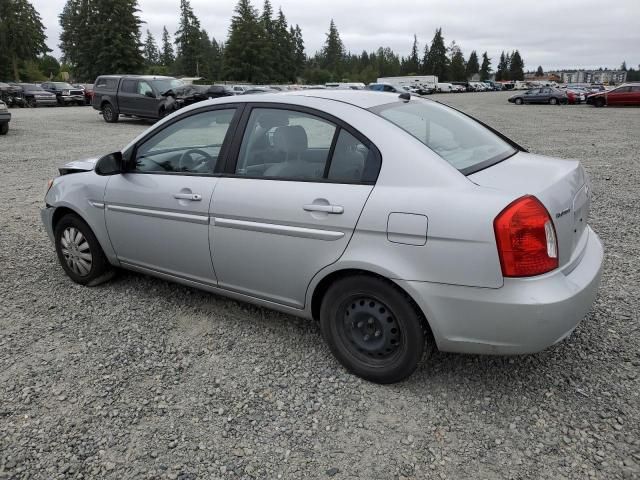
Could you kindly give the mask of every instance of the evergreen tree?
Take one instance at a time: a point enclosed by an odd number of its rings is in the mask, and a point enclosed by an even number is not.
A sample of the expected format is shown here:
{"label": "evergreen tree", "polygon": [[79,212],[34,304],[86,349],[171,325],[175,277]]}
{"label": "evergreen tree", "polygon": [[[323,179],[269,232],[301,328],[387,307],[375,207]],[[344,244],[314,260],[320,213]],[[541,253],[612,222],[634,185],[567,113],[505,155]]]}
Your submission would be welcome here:
{"label": "evergreen tree", "polygon": [[45,42],[46,38],[43,25],[39,14],[28,0],[1,0],[0,5],[0,79],[4,76],[11,77],[16,81],[20,80],[19,68],[24,61],[36,60],[38,55],[45,54],[50,51]]}
{"label": "evergreen tree", "polygon": [[38,67],[39,69],[47,79],[54,78],[59,73],[60,69],[60,64],[56,58],[52,56],[46,54],[38,59]]}
{"label": "evergreen tree", "polygon": [[274,48],[274,56],[277,61],[274,71],[273,80],[279,83],[284,82],[295,81],[296,77],[295,72],[295,48],[293,34],[289,28],[283,11],[279,8],[278,16],[274,24],[275,43]]}
{"label": "evergreen tree", "polygon": [[307,60],[305,52],[304,43],[300,27],[296,24],[295,28],[292,27],[291,31],[293,55],[293,71],[294,81],[297,81],[297,78],[302,75]]}
{"label": "evergreen tree", "polygon": [[239,0],[232,18],[224,54],[224,60],[225,76],[229,79],[256,82],[267,81],[262,68],[264,56],[263,51],[263,28],[259,20],[257,12],[248,0]]}
{"label": "evergreen tree", "polygon": [[509,80],[508,63],[507,57],[504,51],[502,51],[500,57],[497,69],[495,80],[500,81]]}
{"label": "evergreen tree", "polygon": [[185,75],[200,75],[200,63],[202,59],[202,36],[199,19],[195,16],[189,0],[180,0],[180,14],[179,27],[175,34],[176,54],[176,69],[177,73]]}
{"label": "evergreen tree", "polygon": [[427,74],[436,75],[439,81],[442,82],[449,80],[449,60],[447,56],[447,50],[444,43],[444,39],[442,35],[442,29],[438,28],[435,33],[434,37],[432,41],[425,69]]}
{"label": "evergreen tree", "polygon": [[160,59],[159,51],[154,38],[150,31],[147,28],[146,34],[146,38],[143,49],[143,56],[147,67],[152,67],[158,64]]}
{"label": "evergreen tree", "polygon": [[140,28],[141,22],[138,16],[137,0],[68,0],[59,18],[62,29],[60,46],[65,63],[71,64],[76,79],[92,81],[100,74],[113,73],[140,73],[143,65],[142,48],[140,37]]}
{"label": "evergreen tree", "polygon": [[429,49],[428,44],[425,44],[423,55],[420,67],[421,67],[420,71],[423,75],[427,73],[426,67],[427,68],[429,53]]}
{"label": "evergreen tree", "polygon": [[544,76],[544,72],[542,66],[538,66],[535,76],[537,77],[541,77]]}
{"label": "evergreen tree", "polygon": [[491,67],[491,61],[487,54],[486,50],[483,54],[482,59],[482,63],[480,69],[480,77],[481,81],[484,81],[489,80],[490,75],[492,70]]}
{"label": "evergreen tree", "polygon": [[163,28],[162,41],[162,48],[159,59],[161,65],[168,68],[172,66],[175,60],[173,47],[169,33],[165,25]]}
{"label": "evergreen tree", "polygon": [[321,67],[330,72],[333,80],[341,80],[343,69],[343,64],[345,53],[344,46],[340,38],[339,33],[333,19],[331,19],[329,30],[321,55],[322,55]]}
{"label": "evergreen tree", "polygon": [[480,72],[480,67],[477,54],[474,49],[469,56],[466,67],[466,79],[469,79]]}
{"label": "evergreen tree", "polygon": [[268,81],[280,81],[278,72],[282,66],[279,56],[278,46],[279,40],[276,33],[276,23],[273,19],[273,9],[270,0],[264,0],[263,10],[260,18],[260,22],[262,29],[262,45],[263,57],[260,66],[262,74]]}
{"label": "evergreen tree", "polygon": [[510,58],[509,67],[509,74],[511,80],[524,80],[524,63],[517,49],[512,54]]}
{"label": "evergreen tree", "polygon": [[626,61],[623,61],[621,65],[620,70],[624,71],[628,71],[627,68]]}
{"label": "evergreen tree", "polygon": [[460,49],[457,45],[453,45],[451,49],[452,54],[451,59],[449,71],[450,75],[450,79],[454,81],[462,81],[466,80],[466,67],[464,57]]}
{"label": "evergreen tree", "polygon": [[418,51],[418,44],[417,37],[414,33],[414,40],[410,54],[405,61],[403,67],[403,73],[410,75],[417,75],[420,71],[420,60]]}

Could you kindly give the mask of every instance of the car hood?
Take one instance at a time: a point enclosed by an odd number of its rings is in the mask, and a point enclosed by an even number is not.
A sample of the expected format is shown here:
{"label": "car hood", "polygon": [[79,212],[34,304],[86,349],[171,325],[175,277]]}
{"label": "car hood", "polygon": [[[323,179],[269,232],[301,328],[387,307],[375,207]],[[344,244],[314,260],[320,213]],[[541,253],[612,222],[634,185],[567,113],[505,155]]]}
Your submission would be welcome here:
{"label": "car hood", "polygon": [[71,173],[86,171],[93,171],[95,168],[95,166],[100,157],[93,157],[85,159],[74,161],[68,163],[59,168],[60,174],[65,175]]}

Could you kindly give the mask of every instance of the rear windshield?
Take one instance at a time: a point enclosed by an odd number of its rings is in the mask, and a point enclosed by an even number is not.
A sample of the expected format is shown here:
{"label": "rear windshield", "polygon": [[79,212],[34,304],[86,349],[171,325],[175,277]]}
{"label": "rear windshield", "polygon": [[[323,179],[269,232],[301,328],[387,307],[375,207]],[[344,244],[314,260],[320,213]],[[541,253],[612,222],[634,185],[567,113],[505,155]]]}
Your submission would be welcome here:
{"label": "rear windshield", "polygon": [[396,102],[375,107],[370,110],[406,131],[432,150],[462,173],[467,175],[501,161],[511,156],[517,152],[516,148],[476,121],[453,109],[432,101],[413,99],[408,102]]}

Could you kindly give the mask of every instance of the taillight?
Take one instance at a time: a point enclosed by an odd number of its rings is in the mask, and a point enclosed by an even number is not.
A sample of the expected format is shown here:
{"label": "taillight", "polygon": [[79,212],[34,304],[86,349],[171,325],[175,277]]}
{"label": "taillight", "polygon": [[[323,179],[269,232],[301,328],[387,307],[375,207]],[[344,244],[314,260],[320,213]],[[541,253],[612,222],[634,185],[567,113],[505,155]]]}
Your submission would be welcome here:
{"label": "taillight", "polygon": [[523,277],[543,274],[558,267],[558,249],[555,228],[548,212],[542,203],[536,198],[532,196],[525,196],[516,200],[506,207],[494,220],[494,228],[502,272],[505,277]]}

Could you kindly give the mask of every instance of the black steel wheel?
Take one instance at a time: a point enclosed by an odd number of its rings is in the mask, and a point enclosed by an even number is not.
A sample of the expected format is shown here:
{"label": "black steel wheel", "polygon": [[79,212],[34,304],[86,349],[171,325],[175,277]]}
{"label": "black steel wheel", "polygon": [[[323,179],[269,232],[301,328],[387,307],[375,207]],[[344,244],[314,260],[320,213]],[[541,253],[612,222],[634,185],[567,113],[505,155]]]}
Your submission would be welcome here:
{"label": "black steel wheel", "polygon": [[105,103],[102,108],[102,112],[104,120],[108,123],[115,123],[119,120],[119,115],[111,104],[112,103]]}
{"label": "black steel wheel", "polygon": [[413,373],[426,350],[431,350],[431,342],[427,338],[422,317],[407,296],[392,284],[384,279],[363,275],[341,278],[327,290],[321,305],[320,319],[323,335],[336,358],[350,371],[363,378],[378,383],[394,383],[404,379]]}

